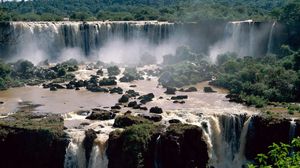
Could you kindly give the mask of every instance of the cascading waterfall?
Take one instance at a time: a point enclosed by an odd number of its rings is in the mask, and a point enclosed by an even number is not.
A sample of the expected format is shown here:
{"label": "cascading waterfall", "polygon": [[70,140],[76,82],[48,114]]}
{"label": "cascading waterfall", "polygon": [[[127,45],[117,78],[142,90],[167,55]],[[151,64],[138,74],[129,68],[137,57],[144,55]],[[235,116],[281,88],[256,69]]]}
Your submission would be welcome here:
{"label": "cascading waterfall", "polygon": [[214,63],[217,59],[218,55],[230,52],[231,53],[236,53],[238,57],[251,56],[258,57],[263,56],[268,53],[272,52],[273,39],[274,33],[276,26],[276,22],[272,23],[255,22],[251,20],[247,20],[245,21],[238,21],[228,22],[226,25],[223,39],[222,39],[210,47],[209,55]]}
{"label": "cascading waterfall", "polygon": [[80,130],[74,130],[76,131],[68,132],[69,136],[70,134],[71,140],[66,150],[64,166],[64,168],[107,168],[108,162],[107,155],[106,157],[106,152],[107,142],[100,136],[102,135],[97,135],[97,137],[94,142],[89,160],[88,163],[86,159],[85,150],[83,145],[83,141],[85,137],[85,135],[84,131]]}
{"label": "cascading waterfall", "polygon": [[273,45],[272,47],[273,40],[273,38],[274,30],[276,25],[276,21],[275,23],[274,21],[271,27],[271,29],[269,35],[268,44],[268,48],[267,53],[269,53],[267,54],[272,53],[272,49]]}
{"label": "cascading waterfall", "polygon": [[73,131],[75,132],[70,132],[69,135],[71,136],[71,140],[66,150],[64,166],[66,168],[86,168],[86,161],[85,154],[85,150],[82,144],[83,140],[85,136],[84,132],[80,131]]}
{"label": "cascading waterfall", "polygon": [[242,166],[245,162],[244,151],[245,151],[246,137],[250,121],[250,117],[246,120],[246,115],[231,115],[227,115],[213,116],[209,116],[207,120],[203,121],[208,125],[208,136],[209,138],[207,144],[211,144],[211,149],[209,149],[210,155],[210,161],[209,165],[218,168],[229,168],[234,167],[238,168]]}
{"label": "cascading waterfall", "polygon": [[[16,56],[22,56],[27,58],[35,54],[46,56],[44,59],[57,59],[62,56],[62,52],[68,49],[77,49],[77,55],[89,57],[95,57],[103,46],[112,41],[120,41],[124,42],[137,40],[141,40],[144,44],[158,45],[169,39],[175,31],[174,23],[154,21],[107,21],[103,22],[99,21],[93,22],[75,22],[67,21],[65,22],[9,22],[11,24],[0,27],[0,29],[10,30],[11,31],[6,31],[4,43],[1,45],[6,46],[9,55]],[[70,53],[71,57],[75,57],[75,53]],[[5,41],[10,42],[9,44],[5,44]]]}
{"label": "cascading waterfall", "polygon": [[254,40],[255,36],[254,31],[254,22],[251,20],[247,20],[245,21],[241,21],[229,22],[226,27],[227,33],[226,37],[228,38],[227,41],[228,45],[229,45],[227,49],[229,52],[234,52],[241,56],[247,56],[253,54],[254,46]]}
{"label": "cascading waterfall", "polygon": [[289,142],[292,142],[293,138],[295,138],[296,124],[295,120],[293,118],[290,122],[289,137]]}

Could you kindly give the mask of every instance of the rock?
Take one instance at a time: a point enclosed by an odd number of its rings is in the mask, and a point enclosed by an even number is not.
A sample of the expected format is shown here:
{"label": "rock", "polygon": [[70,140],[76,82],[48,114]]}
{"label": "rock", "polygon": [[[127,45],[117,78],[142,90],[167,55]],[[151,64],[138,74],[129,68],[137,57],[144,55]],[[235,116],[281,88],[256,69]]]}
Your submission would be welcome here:
{"label": "rock", "polygon": [[57,91],[57,88],[53,86],[51,86],[50,89],[50,91]]}
{"label": "rock", "polygon": [[122,82],[131,82],[135,80],[135,77],[130,75],[125,75],[119,79],[121,83]]}
{"label": "rock", "polygon": [[117,105],[113,106],[112,105],[111,109],[121,109],[121,106]]}
{"label": "rock", "polygon": [[78,114],[76,115],[86,116],[91,112],[88,110],[80,110],[74,113]]}
{"label": "rock", "polygon": [[146,123],[147,121],[143,118],[139,116],[134,116],[127,114],[129,115],[119,116],[115,119],[114,125],[113,123],[113,127],[122,128],[130,126],[137,124]]}
{"label": "rock", "polygon": [[184,104],[186,102],[184,101],[180,101],[176,100],[172,102],[176,104],[179,103],[180,104]]}
{"label": "rock", "polygon": [[128,111],[125,112],[124,115],[128,115],[132,113],[129,109]]}
{"label": "rock", "polygon": [[75,90],[80,90],[79,86],[78,88],[77,86]]}
{"label": "rock", "polygon": [[[80,80],[75,83],[75,87],[82,87],[86,86],[86,83],[88,83],[82,80]],[[96,80],[96,82],[97,82],[97,81]]]}
{"label": "rock", "polygon": [[99,109],[95,110],[95,108],[90,115],[86,117],[86,119],[95,120],[108,120],[113,119],[115,118],[116,114],[110,111],[100,109],[98,110]]}
{"label": "rock", "polygon": [[139,97],[138,99],[140,99],[140,101],[142,104],[146,104],[148,102],[152,101],[153,97],[154,99],[154,94],[152,93],[150,93]]}
{"label": "rock", "polygon": [[130,102],[128,103],[128,107],[133,107],[137,105],[137,102],[135,101]]}
{"label": "rock", "polygon": [[103,76],[103,72],[104,73],[102,69],[99,69],[96,73],[97,75],[102,76]]}
{"label": "rock", "polygon": [[172,96],[171,99],[172,100],[177,100],[188,99],[188,96],[186,95],[180,95],[176,96]]}
{"label": "rock", "polygon": [[113,85],[117,85],[117,83],[114,79],[110,79],[104,78],[103,79],[99,81],[99,85],[102,86],[108,86]]}
{"label": "rock", "polygon": [[181,123],[181,121],[177,119],[172,119],[168,121],[170,122],[168,123],[172,124]]}
{"label": "rock", "polygon": [[137,92],[133,90],[128,90],[127,92],[126,90],[126,94],[130,97],[136,97],[140,95],[139,92]]}
{"label": "rock", "polygon": [[162,95],[161,97],[160,95],[159,99],[163,99]]}
{"label": "rock", "polygon": [[90,159],[91,152],[94,144],[94,140],[98,137],[97,136],[96,132],[92,129],[89,129],[85,131],[85,137],[82,143],[85,150],[85,157],[87,161],[87,165],[90,163],[88,162]]}
{"label": "rock", "polygon": [[133,105],[133,109],[140,109],[140,105],[138,104],[134,106]]}
{"label": "rock", "polygon": [[146,110],[147,112],[148,108],[146,107],[141,107],[138,109],[142,110]]}
{"label": "rock", "polygon": [[[282,142],[288,144],[290,140],[289,137],[290,137],[289,132],[290,134],[290,120],[282,118],[274,118],[267,116],[252,116],[250,121],[251,125],[252,126],[248,128],[247,140],[245,149],[245,155],[247,159],[253,159],[258,155],[256,154],[262,153],[266,154],[269,150],[268,146],[273,145],[271,144],[276,143],[278,144]],[[295,131],[295,135],[294,136],[296,137],[300,135],[300,129],[296,129]],[[299,124],[295,127],[298,128]]]}
{"label": "rock", "polygon": [[160,108],[156,106],[155,107],[151,107],[150,109],[150,113],[154,113],[159,114],[163,113],[163,112],[162,108]]}
{"label": "rock", "polygon": [[168,87],[167,86],[167,90],[163,93],[168,94],[175,94],[176,90],[176,88]]}
{"label": "rock", "polygon": [[144,118],[154,122],[158,122],[162,120],[162,116],[157,114],[140,114],[140,116]]}
{"label": "rock", "polygon": [[120,103],[127,103],[129,100],[129,96],[127,95],[122,95],[122,97],[117,101]]}
{"label": "rock", "polygon": [[123,94],[123,89],[119,87],[115,87],[111,89],[109,89],[110,93],[114,93]]}
{"label": "rock", "polygon": [[74,85],[68,84],[66,84],[66,89],[74,89],[75,88]]}
{"label": "rock", "polygon": [[183,124],[171,124],[167,129],[166,133],[162,134],[160,140],[160,161],[162,167],[169,167],[171,168],[176,167],[185,168],[183,167],[196,168],[206,168],[209,160],[208,147],[207,143],[203,138],[203,131],[200,127],[191,125]]}
{"label": "rock", "polygon": [[185,89],[183,89],[179,91],[186,92],[197,92],[198,91],[196,87],[190,87],[188,88],[184,90]]}
{"label": "rock", "polygon": [[137,85],[131,85],[128,87],[137,87]]}
{"label": "rock", "polygon": [[2,101],[0,101],[0,105],[3,104],[5,103]]}
{"label": "rock", "polygon": [[105,92],[105,93],[109,92],[109,90],[105,88],[103,88],[99,86],[87,86],[87,90],[91,91],[92,92]]}
{"label": "rock", "polygon": [[204,87],[203,91],[206,93],[210,93],[217,92],[215,91],[210,87]]}

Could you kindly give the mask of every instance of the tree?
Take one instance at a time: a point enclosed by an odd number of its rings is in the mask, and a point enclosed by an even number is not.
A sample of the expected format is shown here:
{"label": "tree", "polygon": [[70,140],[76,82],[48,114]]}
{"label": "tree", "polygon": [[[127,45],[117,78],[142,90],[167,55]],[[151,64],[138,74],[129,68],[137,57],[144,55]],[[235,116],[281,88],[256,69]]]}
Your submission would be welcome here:
{"label": "tree", "polygon": [[271,146],[269,146],[270,151],[266,154],[258,154],[256,158],[256,163],[247,165],[250,168],[298,168],[300,165],[300,150],[299,152],[300,144],[300,139],[299,137],[292,140],[291,144],[286,144],[282,143],[278,144],[273,143]]}

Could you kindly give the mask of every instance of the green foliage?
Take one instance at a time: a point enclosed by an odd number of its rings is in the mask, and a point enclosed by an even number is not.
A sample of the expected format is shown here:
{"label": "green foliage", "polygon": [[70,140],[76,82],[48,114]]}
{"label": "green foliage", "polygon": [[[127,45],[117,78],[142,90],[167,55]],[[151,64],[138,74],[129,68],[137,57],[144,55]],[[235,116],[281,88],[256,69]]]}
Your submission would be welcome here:
{"label": "green foliage", "polygon": [[108,74],[110,76],[114,76],[119,75],[121,71],[120,70],[118,67],[119,66],[112,66],[107,68]]}
{"label": "green foliage", "polygon": [[122,153],[124,153],[124,158],[127,162],[125,167],[134,167],[139,168],[144,167],[144,160],[145,156],[144,155],[148,149],[149,141],[150,143],[151,138],[158,130],[157,126],[152,124],[137,124],[139,125],[134,125],[126,128],[124,132],[120,133],[119,133],[121,137],[122,141]]}
{"label": "green foliage", "polygon": [[269,146],[270,151],[266,154],[258,154],[256,158],[256,163],[254,164],[249,164],[248,167],[251,168],[296,168],[300,166],[300,150],[299,152],[300,144],[300,139],[299,137],[292,140],[291,144],[286,144],[282,143],[278,144],[273,143],[271,146]]}
{"label": "green foliage", "polygon": [[[79,1],[67,0],[54,0],[48,1],[36,0],[34,1],[10,1],[0,4],[0,9],[3,8],[0,12],[0,20],[60,20],[65,17],[68,17],[73,20],[144,20],[193,21],[210,19],[239,20],[253,18],[251,19],[261,20],[270,18],[269,13],[274,9],[284,6],[287,2],[283,0],[268,1],[266,0],[251,1],[245,0],[237,0],[233,1],[227,0],[220,0],[216,1],[206,0],[187,0],[155,0],[151,1],[147,0],[127,0],[99,1],[83,0]],[[282,10],[273,11],[271,17],[280,16],[280,12],[283,11],[296,10],[287,6],[286,9]],[[283,19],[291,15],[289,15],[280,17]]]}
{"label": "green foliage", "polygon": [[263,58],[254,58],[248,57],[242,58],[232,58],[218,66],[219,72],[217,76],[217,80],[213,81],[212,84],[223,87],[229,89],[231,94],[238,94],[246,104],[261,107],[269,101],[282,102],[287,102],[298,101],[300,98],[298,93],[300,80],[298,71],[300,59],[299,52],[292,51],[288,46],[283,46],[287,52],[283,52],[284,56],[267,56]]}

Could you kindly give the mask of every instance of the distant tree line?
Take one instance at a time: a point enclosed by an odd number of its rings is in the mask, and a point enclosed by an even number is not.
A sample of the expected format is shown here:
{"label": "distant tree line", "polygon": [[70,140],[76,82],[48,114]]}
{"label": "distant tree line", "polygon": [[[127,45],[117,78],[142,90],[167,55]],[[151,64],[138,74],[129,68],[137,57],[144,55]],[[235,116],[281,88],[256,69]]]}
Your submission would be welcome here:
{"label": "distant tree line", "polygon": [[0,3],[0,20],[5,21],[14,20],[32,21],[42,20],[49,21],[63,20],[63,18],[69,18],[73,20],[154,20],[183,21],[194,21],[206,19],[221,19],[226,20],[249,19],[263,20],[270,19],[282,11],[281,8],[290,2],[289,1],[283,0],[258,0],[254,1],[244,0],[170,0],[75,0],[33,0],[31,1],[7,1]]}

